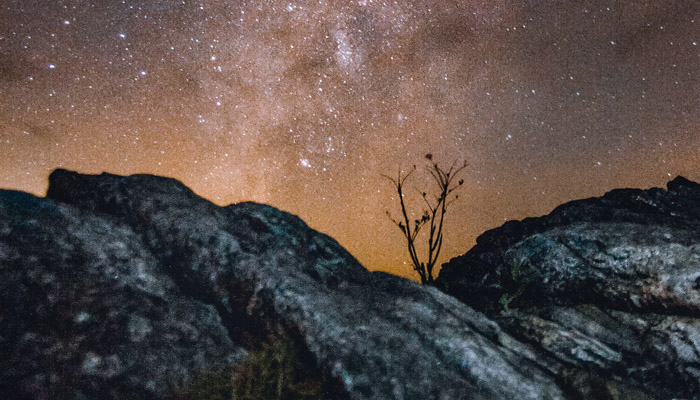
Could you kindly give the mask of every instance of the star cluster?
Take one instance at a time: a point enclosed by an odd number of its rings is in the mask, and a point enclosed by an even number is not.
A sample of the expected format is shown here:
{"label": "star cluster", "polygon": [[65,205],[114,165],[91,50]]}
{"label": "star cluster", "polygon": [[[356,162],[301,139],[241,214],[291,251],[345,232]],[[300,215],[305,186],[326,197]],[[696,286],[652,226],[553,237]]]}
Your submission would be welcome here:
{"label": "star cluster", "polygon": [[[445,165],[457,159],[469,162],[462,196],[448,213],[444,259],[467,251],[477,235],[510,219],[542,214],[566,200],[602,194],[613,187],[661,185],[677,174],[700,180],[700,128],[700,3],[693,0],[666,2],[646,0],[418,0],[412,1],[348,0],[4,0],[0,10],[0,186],[44,194],[48,172],[60,166],[85,172],[150,173],[176,177],[201,195],[221,204],[249,200],[268,203],[299,215],[313,227],[334,237],[368,267],[410,276],[401,235],[383,213],[398,206],[390,183],[380,177],[422,163],[427,152]],[[418,172],[410,182],[416,189],[426,187],[428,177]]]}

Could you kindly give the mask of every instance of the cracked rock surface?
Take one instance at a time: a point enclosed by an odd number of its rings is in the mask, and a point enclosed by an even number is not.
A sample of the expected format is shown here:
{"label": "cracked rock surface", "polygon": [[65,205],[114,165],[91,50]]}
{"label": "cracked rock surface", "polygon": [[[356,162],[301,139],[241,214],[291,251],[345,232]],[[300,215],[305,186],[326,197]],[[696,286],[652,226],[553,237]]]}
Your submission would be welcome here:
{"label": "cracked rock surface", "polygon": [[532,346],[518,341],[481,313],[434,288],[422,286],[398,277],[368,271],[331,238],[308,228],[299,218],[265,205],[245,203],[219,207],[203,199],[175,180],[147,175],[85,175],[59,169],[52,174],[46,199],[15,191],[0,191],[0,399],[167,399],[200,371],[239,364],[249,348],[266,337],[288,336],[305,349],[335,392],[326,394],[328,398],[373,399],[560,399],[569,396],[553,366],[539,364]]}
{"label": "cracked rock surface", "polygon": [[486,314],[514,337],[533,346],[537,363],[559,377],[570,395],[583,398],[628,398],[633,399],[700,398],[700,249],[700,185],[680,177],[668,183],[668,190],[656,188],[645,190],[628,189],[614,190],[601,197],[575,201],[560,206],[547,216],[510,222],[479,237],[476,246],[465,254],[446,263],[436,281],[439,288]]}

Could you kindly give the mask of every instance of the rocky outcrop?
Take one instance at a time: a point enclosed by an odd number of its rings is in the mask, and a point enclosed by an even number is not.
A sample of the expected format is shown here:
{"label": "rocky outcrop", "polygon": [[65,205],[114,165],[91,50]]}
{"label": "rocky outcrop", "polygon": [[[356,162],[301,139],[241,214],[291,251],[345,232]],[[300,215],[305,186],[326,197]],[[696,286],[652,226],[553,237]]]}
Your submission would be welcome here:
{"label": "rocky outcrop", "polygon": [[440,290],[380,272],[369,272],[331,238],[310,229],[299,218],[265,205],[245,203],[219,207],[199,197],[175,180],[152,176],[84,175],[58,169],[52,174],[46,199],[15,191],[0,191],[0,399],[169,399],[203,374],[237,367],[263,342],[277,338],[292,342],[302,356],[304,366],[318,376],[325,397],[336,399],[589,399],[659,399],[700,397],[700,219],[700,185],[679,178],[669,183],[668,190],[616,190],[602,197],[564,204],[548,216],[510,223],[481,236],[473,250],[445,265],[436,282]]}
{"label": "rocky outcrop", "polygon": [[439,288],[486,314],[516,338],[533,346],[538,364],[564,380],[574,393],[585,398],[699,398],[700,388],[700,185],[680,177],[668,183],[668,189],[614,190],[601,197],[576,201],[560,206],[547,216],[510,222],[479,237],[476,246],[467,253],[446,263],[435,283]]}
{"label": "rocky outcrop", "polygon": [[57,169],[51,176],[47,199],[12,191],[0,191],[0,398],[63,399],[169,398],[201,371],[238,365],[249,350],[268,337],[284,336],[297,343],[322,375],[327,398],[374,399],[492,399],[496,398],[553,399],[570,397],[569,389],[551,365],[539,363],[531,345],[520,343],[488,318],[438,290],[382,273],[370,273],[331,238],[308,228],[299,218],[264,205],[248,203],[219,207],[199,197],[176,180],[144,175],[124,177],[107,174],[92,176]]}
{"label": "rocky outcrop", "polygon": [[143,237],[127,225],[113,218],[99,216],[24,193],[0,191],[0,398],[30,399],[152,398],[178,387],[197,371],[236,362],[246,353],[242,347],[233,343],[215,307],[210,303],[199,301],[162,270],[163,266],[146,247]]}

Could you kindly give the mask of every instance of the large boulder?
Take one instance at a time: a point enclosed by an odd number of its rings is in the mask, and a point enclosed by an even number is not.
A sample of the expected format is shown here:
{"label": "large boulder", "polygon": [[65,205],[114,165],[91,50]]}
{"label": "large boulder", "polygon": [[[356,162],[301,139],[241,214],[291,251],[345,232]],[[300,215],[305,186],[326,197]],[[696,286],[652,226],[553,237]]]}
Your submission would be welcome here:
{"label": "large boulder", "polygon": [[269,337],[289,337],[308,355],[322,376],[327,398],[374,399],[555,399],[569,397],[569,387],[551,366],[539,362],[532,346],[517,341],[482,314],[434,288],[386,274],[369,272],[331,238],[312,230],[297,217],[265,205],[245,203],[219,207],[199,197],[175,180],[152,176],[83,175],[59,169],[51,174],[47,199],[12,191],[0,191],[0,398],[64,399],[169,398],[202,371],[239,365],[247,351]]}
{"label": "large boulder", "polygon": [[213,303],[199,300],[163,271],[163,266],[146,246],[142,236],[116,219],[97,215],[21,192],[0,191],[0,399],[35,399],[164,398],[197,372],[238,362],[246,351],[233,341]]}
{"label": "large boulder", "polygon": [[[560,206],[547,216],[510,222],[479,237],[474,248],[444,265],[436,283],[443,291],[484,312],[515,337],[534,346],[540,364],[568,381],[574,391],[584,397],[625,398],[697,398],[700,391],[700,185],[680,177],[668,183],[668,190],[656,188],[647,190],[625,189],[612,191],[601,197],[576,201]],[[636,387],[640,393],[629,390]]]}

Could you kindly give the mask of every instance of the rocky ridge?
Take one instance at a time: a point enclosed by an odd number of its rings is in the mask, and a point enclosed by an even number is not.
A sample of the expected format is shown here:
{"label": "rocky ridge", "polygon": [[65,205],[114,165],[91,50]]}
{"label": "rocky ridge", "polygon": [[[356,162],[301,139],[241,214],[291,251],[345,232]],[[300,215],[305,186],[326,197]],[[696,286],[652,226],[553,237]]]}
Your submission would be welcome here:
{"label": "rocky ridge", "polygon": [[169,398],[201,371],[224,365],[235,366],[262,338],[280,336],[292,338],[307,353],[324,378],[327,398],[374,399],[423,399],[490,398],[554,399],[566,396],[555,377],[532,361],[532,349],[504,333],[493,321],[437,290],[386,274],[369,272],[331,238],[310,229],[298,218],[265,205],[245,203],[219,207],[199,197],[174,179],[151,176],[84,175],[59,169],[52,174],[46,199],[8,190],[0,194],[0,397],[43,399],[136,398]]}
{"label": "rocky ridge", "polygon": [[[566,376],[584,397],[609,398],[698,398],[700,391],[700,185],[681,177],[669,182],[668,189],[653,188],[648,190],[628,189],[614,190],[601,197],[575,201],[560,206],[547,216],[509,222],[480,236],[475,247],[465,254],[446,263],[436,281],[438,287],[486,314],[514,337],[535,347],[540,365],[561,376]],[[639,390],[636,394],[618,386],[619,381]]]}
{"label": "rocky ridge", "polygon": [[217,207],[173,179],[144,175],[85,175],[59,169],[51,175],[47,198],[14,191],[0,191],[0,399],[170,399],[203,372],[239,366],[265,340],[283,337],[294,342],[321,380],[325,399],[644,399],[697,398],[700,379],[700,316],[698,312],[700,185],[678,178],[665,190],[616,190],[600,198],[568,203],[545,217],[509,223],[480,237],[474,249],[445,265],[434,288],[383,273],[368,271],[333,239],[311,229],[297,217],[266,205],[246,203]]}

